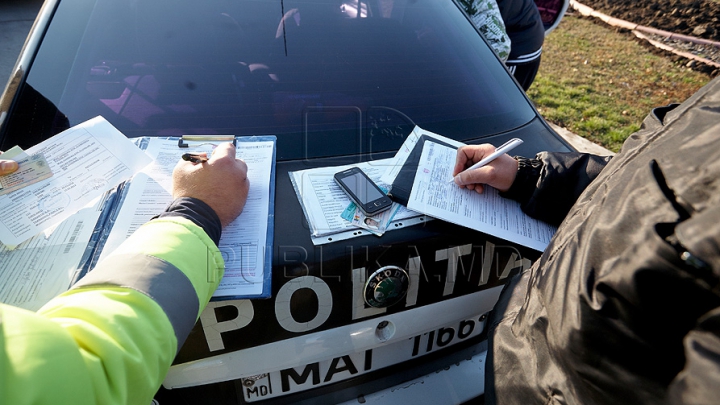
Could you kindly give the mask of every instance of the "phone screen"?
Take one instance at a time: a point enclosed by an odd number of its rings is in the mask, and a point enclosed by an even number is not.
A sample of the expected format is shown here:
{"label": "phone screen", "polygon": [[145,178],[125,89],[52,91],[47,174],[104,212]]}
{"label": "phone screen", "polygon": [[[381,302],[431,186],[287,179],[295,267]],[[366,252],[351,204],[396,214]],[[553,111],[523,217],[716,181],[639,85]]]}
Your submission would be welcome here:
{"label": "phone screen", "polygon": [[384,197],[384,195],[360,173],[355,173],[349,176],[338,179],[359,199],[362,204],[366,204],[370,202]]}

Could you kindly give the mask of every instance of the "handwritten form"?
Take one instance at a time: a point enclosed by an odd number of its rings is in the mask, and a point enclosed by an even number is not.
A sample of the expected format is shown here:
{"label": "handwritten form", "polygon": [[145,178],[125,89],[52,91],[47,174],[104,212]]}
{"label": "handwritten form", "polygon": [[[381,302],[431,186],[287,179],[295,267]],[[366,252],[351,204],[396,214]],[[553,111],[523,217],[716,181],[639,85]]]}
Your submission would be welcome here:
{"label": "handwritten form", "polygon": [[[241,215],[227,227],[223,231],[219,247],[225,261],[225,274],[213,297],[260,295],[263,291],[263,271],[265,267],[265,249],[267,238],[269,207],[270,183],[274,141],[251,141],[249,142],[237,142],[236,156],[243,159],[248,167],[248,177],[250,184],[248,199]],[[154,159],[153,163],[132,179],[130,187],[100,256],[100,261],[112,252],[140,226],[162,211],[171,202],[172,172],[183,153],[207,152],[209,156],[215,145],[207,142],[197,141],[187,141],[189,148],[178,148],[178,141],[149,137],[146,153]]]}
{"label": "handwritten form", "polygon": [[429,141],[424,146],[408,204],[408,208],[443,220],[473,229],[541,251],[545,249],[557,228],[532,218],[523,213],[518,202],[501,197],[496,189],[486,186],[483,193],[479,194],[473,190],[458,187],[455,183],[449,183],[447,179],[451,178],[457,154],[455,149]]}
{"label": "handwritten form", "polygon": [[51,178],[10,193],[0,196],[0,241],[6,245],[13,246],[21,243],[48,228],[61,222],[113,187],[128,179],[150,162],[149,158],[121,133],[102,117],[96,117],[57,135],[27,150],[28,155],[43,154],[53,173]]}
{"label": "handwritten form", "polygon": [[407,137],[394,157],[388,160],[387,166],[388,167],[379,180],[387,184],[393,184],[412,151],[419,140],[423,135],[427,137],[434,138],[459,148],[465,144],[423,129],[416,125],[413,130]]}

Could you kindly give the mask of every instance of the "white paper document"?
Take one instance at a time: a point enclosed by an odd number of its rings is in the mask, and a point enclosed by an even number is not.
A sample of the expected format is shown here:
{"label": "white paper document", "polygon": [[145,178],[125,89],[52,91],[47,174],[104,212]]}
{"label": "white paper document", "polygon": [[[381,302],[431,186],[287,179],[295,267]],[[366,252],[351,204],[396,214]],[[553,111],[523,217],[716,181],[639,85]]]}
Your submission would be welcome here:
{"label": "white paper document", "polygon": [[458,187],[455,183],[448,182],[455,164],[457,151],[452,148],[429,141],[424,146],[408,204],[408,208],[446,221],[473,229],[541,251],[545,249],[557,228],[532,218],[523,213],[518,202],[501,197],[497,191],[488,185],[480,195],[476,191]]}
{"label": "white paper document", "polygon": [[102,202],[99,198],[97,203],[82,209],[58,225],[22,243],[12,251],[0,245],[0,302],[34,311],[38,309],[52,298],[68,289],[83,256],[101,212]]}
{"label": "white paper document", "polygon": [[64,220],[110,189],[128,179],[151,161],[148,157],[121,133],[102,117],[96,117],[61,133],[27,150],[28,155],[43,154],[54,175],[50,178],[4,195],[0,196],[0,241],[6,245],[18,245],[48,228]]}
{"label": "white paper document", "polygon": [[387,167],[380,179],[383,182],[387,184],[393,184],[393,183],[401,170],[418,141],[424,134],[427,137],[438,139],[443,141],[458,148],[465,145],[463,143],[425,130],[417,126],[415,126],[413,130],[407,137],[394,157],[388,160]]}
{"label": "white paper document", "polygon": [[[256,296],[263,292],[263,273],[265,265],[268,225],[270,188],[274,186],[270,181],[272,170],[274,141],[251,141],[249,142],[237,142],[236,155],[247,163],[250,189],[246,204],[241,215],[227,227],[223,229],[219,247],[225,261],[225,274],[213,297]],[[100,260],[110,254],[140,226],[162,211],[172,201],[171,190],[173,169],[184,153],[206,152],[210,155],[216,144],[199,141],[187,141],[189,148],[178,148],[177,140],[150,138],[145,152],[154,159],[153,163],[133,178],[111,232],[104,246]]]}
{"label": "white paper document", "polygon": [[[291,179],[299,198],[309,224],[314,244],[333,242],[355,236],[369,234],[369,232],[358,228],[349,221],[343,219],[341,215],[351,202],[350,198],[344,193],[333,177],[335,173],[353,167],[359,167],[381,188],[387,188],[386,184],[380,181],[380,177],[387,167],[390,159],[343,166],[325,167],[298,171],[290,173]],[[423,217],[420,213],[411,211],[404,207],[400,207],[394,218],[393,223],[402,223],[402,227],[417,223],[409,219]],[[398,229],[400,227],[390,226],[388,230]],[[344,234],[347,230],[348,234]]]}

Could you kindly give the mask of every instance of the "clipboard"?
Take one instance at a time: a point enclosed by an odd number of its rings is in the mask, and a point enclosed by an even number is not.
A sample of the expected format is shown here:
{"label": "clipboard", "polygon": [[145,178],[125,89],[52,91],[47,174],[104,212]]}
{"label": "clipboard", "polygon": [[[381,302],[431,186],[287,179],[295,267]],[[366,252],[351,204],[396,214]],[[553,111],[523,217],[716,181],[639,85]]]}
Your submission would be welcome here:
{"label": "clipboard", "polygon": [[419,164],[425,142],[429,140],[436,143],[456,149],[458,148],[454,145],[450,144],[439,139],[422,134],[413,148],[392,184],[388,195],[394,201],[407,206]]}
{"label": "clipboard", "polygon": [[[237,137],[230,135],[186,135],[182,137],[144,137],[133,140],[141,150],[147,150],[152,138],[160,139],[177,143],[177,148],[183,150],[191,146],[198,147],[197,141],[203,144],[223,142],[231,142],[236,146],[242,143],[255,142],[272,142],[272,156],[270,164],[270,176],[268,190],[268,202],[267,231],[264,245],[257,246],[263,258],[262,269],[256,268],[258,272],[262,270],[262,281],[256,281],[262,284],[262,291],[257,294],[253,293],[248,295],[241,294],[213,295],[211,301],[265,298],[271,297],[272,260],[274,231],[275,186],[276,170],[276,136],[249,136]],[[105,197],[106,201],[102,209],[101,217],[97,224],[72,284],[80,279],[97,264],[112,232],[122,208],[126,202],[126,198],[132,186],[132,179],[119,186]],[[242,257],[242,246],[235,254]],[[239,274],[244,278],[243,269]],[[189,145],[188,142],[194,142],[196,145]]]}

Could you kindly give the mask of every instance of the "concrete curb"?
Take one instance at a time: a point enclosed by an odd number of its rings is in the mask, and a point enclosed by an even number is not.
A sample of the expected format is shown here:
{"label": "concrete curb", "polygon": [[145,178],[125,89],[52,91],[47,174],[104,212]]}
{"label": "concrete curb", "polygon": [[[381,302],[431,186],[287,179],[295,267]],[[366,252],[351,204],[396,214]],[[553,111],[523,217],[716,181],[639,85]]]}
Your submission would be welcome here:
{"label": "concrete curb", "polygon": [[580,136],[571,132],[568,130],[551,123],[548,123],[554,131],[558,133],[562,137],[576,149],[581,152],[589,153],[604,156],[614,155],[614,152],[611,151]]}
{"label": "concrete curb", "polygon": [[629,30],[639,38],[644,39],[657,48],[668,51],[688,59],[694,60],[720,69],[720,64],[706,58],[678,50],[674,48],[660,43],[649,38],[641,33],[642,32],[649,34],[662,36],[671,39],[679,40],[704,45],[708,45],[720,48],[720,42],[685,35],[677,34],[666,31],[640,25],[623,20],[618,19],[599,12],[574,0],[570,0],[570,6],[584,16],[591,16],[599,19],[612,26],[627,29]]}

